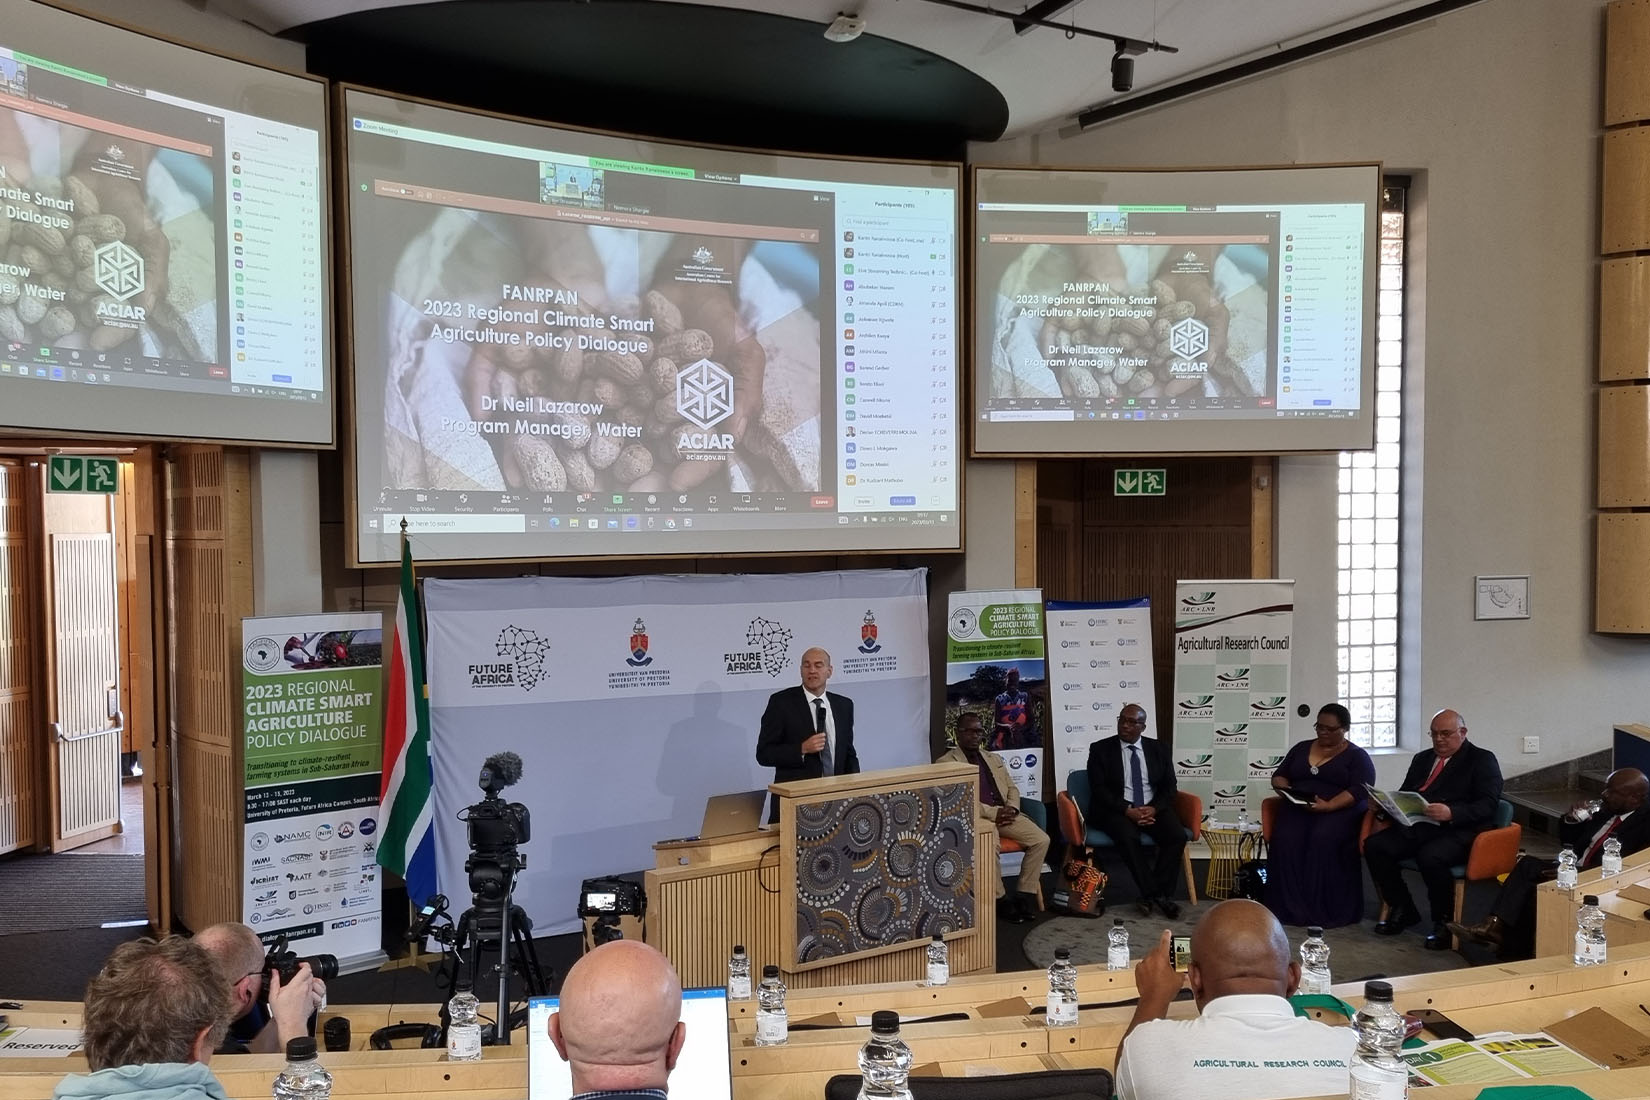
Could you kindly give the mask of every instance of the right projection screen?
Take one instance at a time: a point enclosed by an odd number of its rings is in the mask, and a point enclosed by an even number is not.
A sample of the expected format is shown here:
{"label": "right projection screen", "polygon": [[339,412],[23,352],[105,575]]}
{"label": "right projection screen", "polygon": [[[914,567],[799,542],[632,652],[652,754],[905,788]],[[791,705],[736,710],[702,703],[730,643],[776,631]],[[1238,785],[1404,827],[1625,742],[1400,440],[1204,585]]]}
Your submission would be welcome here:
{"label": "right projection screen", "polygon": [[1369,448],[1373,444],[1374,346],[1380,171],[1379,164],[1249,169],[1169,170],[1067,170],[978,167],[974,179],[975,398],[974,452],[980,455],[1312,452]]}

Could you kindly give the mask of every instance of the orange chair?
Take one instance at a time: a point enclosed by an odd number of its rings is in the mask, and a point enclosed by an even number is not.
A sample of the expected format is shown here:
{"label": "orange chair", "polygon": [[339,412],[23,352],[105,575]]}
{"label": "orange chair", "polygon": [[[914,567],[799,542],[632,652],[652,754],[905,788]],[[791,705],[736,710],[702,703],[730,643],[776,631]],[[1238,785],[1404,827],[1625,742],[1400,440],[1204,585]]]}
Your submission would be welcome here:
{"label": "orange chair", "polygon": [[[1046,833],[1047,832],[1046,809],[1043,803],[1023,796],[1020,803],[1021,813]],[[1024,848],[1019,842],[999,835],[999,853],[1023,852]],[[1036,892],[1037,906],[1039,911],[1046,910],[1040,880]]]}
{"label": "orange chair", "polygon": [[1270,796],[1261,802],[1261,835],[1264,842],[1270,844],[1274,826],[1278,814],[1284,801],[1281,796]]}
{"label": "orange chair", "polygon": [[[1453,866],[1451,870],[1455,880],[1453,920],[1458,923],[1462,920],[1465,883],[1497,878],[1510,872],[1517,861],[1522,831],[1521,826],[1512,822],[1514,809],[1511,803],[1503,799],[1498,804],[1493,826],[1475,835],[1466,864]],[[1360,855],[1369,834],[1386,829],[1390,823],[1375,821],[1375,808],[1371,807],[1366,813],[1359,837]],[[1404,869],[1419,870],[1413,859],[1404,859],[1399,864]],[[1387,918],[1389,907],[1383,899],[1379,919],[1383,921]],[[1451,942],[1458,951],[1458,938]]]}
{"label": "orange chair", "polygon": [[[1087,805],[1089,792],[1087,771],[1075,770],[1068,774],[1067,789],[1058,793],[1057,806],[1062,838],[1067,844],[1082,851],[1085,856],[1092,856],[1094,849],[1115,847],[1115,841],[1101,829],[1086,826],[1083,807]],[[1176,813],[1185,825],[1189,841],[1197,841],[1201,836],[1202,802],[1197,796],[1182,790],[1177,790],[1175,800]],[[1182,860],[1189,901],[1194,907],[1198,902],[1189,849],[1183,849]],[[1148,847],[1155,846],[1150,836],[1144,836],[1141,843]],[[1081,806],[1074,795],[1082,798]]]}

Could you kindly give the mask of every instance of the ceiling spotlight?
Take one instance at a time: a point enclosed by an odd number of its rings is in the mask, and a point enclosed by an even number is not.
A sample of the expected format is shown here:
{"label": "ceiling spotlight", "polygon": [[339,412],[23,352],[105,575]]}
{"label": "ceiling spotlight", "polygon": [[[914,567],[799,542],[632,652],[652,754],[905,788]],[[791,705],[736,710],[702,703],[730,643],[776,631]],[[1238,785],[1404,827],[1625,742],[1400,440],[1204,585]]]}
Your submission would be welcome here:
{"label": "ceiling spotlight", "polygon": [[1125,45],[1119,43],[1111,63],[1111,71],[1112,87],[1115,92],[1126,93],[1132,89],[1134,77],[1134,58],[1127,53]]}
{"label": "ceiling spotlight", "polygon": [[865,21],[862,16],[840,13],[825,29],[824,36],[829,41],[840,43],[850,42],[862,35],[865,29]]}

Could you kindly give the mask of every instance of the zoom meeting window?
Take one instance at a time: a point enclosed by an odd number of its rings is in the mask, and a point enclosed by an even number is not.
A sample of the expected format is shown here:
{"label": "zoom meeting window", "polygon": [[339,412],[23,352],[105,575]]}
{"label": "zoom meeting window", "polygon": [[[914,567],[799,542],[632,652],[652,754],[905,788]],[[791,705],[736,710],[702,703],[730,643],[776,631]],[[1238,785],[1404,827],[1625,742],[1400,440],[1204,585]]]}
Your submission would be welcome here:
{"label": "zoom meeting window", "polygon": [[332,432],[323,149],[324,84],[211,56],[33,4],[11,4],[0,30],[0,358],[0,425],[27,430],[330,445]]}
{"label": "zoom meeting window", "polygon": [[1282,451],[1371,446],[1373,268],[1379,173],[1373,165],[1352,167],[1182,172],[979,170],[975,217],[978,309],[976,450],[983,452]]}
{"label": "zoom meeting window", "polygon": [[350,91],[346,97],[354,322],[358,561],[395,561],[403,518],[421,558],[446,560],[622,555],[946,549],[958,547],[957,166],[824,160],[704,149],[553,129]]}

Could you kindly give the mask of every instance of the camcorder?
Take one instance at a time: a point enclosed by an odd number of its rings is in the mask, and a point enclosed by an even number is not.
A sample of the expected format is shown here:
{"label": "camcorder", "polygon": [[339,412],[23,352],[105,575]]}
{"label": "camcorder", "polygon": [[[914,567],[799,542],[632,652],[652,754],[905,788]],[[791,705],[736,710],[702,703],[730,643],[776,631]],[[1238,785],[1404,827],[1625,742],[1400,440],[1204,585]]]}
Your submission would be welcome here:
{"label": "camcorder", "polygon": [[282,986],[292,982],[301,964],[308,963],[313,975],[325,981],[335,979],[338,974],[338,960],[335,955],[323,953],[308,957],[301,957],[288,948],[288,937],[283,932],[270,947],[265,957],[263,969],[263,995],[266,1000],[269,994],[271,974],[279,974]]}
{"label": "camcorder", "polygon": [[606,877],[584,880],[581,884],[577,914],[584,919],[594,918],[595,922],[590,931],[591,942],[598,946],[624,938],[619,917],[630,916],[640,919],[646,915],[646,896],[641,884],[620,878]]}

